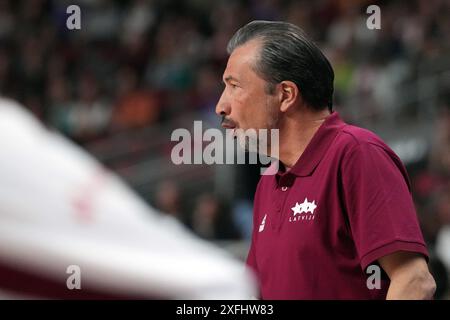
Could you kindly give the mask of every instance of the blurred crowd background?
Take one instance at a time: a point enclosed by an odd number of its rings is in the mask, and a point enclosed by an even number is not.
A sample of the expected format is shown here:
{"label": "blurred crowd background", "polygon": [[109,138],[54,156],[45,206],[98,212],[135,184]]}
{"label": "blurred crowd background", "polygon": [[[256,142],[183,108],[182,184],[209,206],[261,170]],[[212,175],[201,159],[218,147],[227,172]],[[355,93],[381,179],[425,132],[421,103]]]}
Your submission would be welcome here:
{"label": "blurred crowd background", "polygon": [[[177,143],[169,139],[174,128],[192,129],[194,120],[203,120],[203,128],[219,127],[220,119],[213,113],[222,89],[221,76],[227,61],[226,44],[236,30],[250,20],[285,20],[297,24],[323,49],[335,69],[335,108],[347,122],[371,129],[383,138],[399,155],[407,166],[423,232],[433,256],[431,264],[438,281],[438,297],[445,297],[450,263],[450,5],[449,0],[398,1],[328,0],[308,1],[270,0],[222,1],[194,0],[113,1],[103,0],[56,1],[44,0],[17,1],[0,0],[0,94],[20,101],[50,128],[59,131],[84,148],[119,175],[151,205],[178,219],[200,236],[222,245],[241,258],[245,256],[252,227],[252,198],[259,176],[258,165],[173,165],[170,159],[171,148]],[[68,30],[66,7],[75,3],[81,7],[81,30]],[[366,7],[375,3],[381,7],[381,30],[368,30]]]}

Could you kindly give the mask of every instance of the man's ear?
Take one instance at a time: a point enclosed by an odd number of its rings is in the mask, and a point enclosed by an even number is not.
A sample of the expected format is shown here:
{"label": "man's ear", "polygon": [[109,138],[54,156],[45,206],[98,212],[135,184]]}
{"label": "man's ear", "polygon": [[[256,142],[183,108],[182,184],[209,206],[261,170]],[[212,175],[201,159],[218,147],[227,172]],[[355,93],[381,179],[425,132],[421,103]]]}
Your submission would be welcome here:
{"label": "man's ear", "polygon": [[290,81],[283,81],[279,84],[280,92],[279,90],[280,102],[280,111],[282,112],[286,112],[292,108],[297,102],[298,101],[296,100],[301,98],[298,87],[297,86],[294,82]]}

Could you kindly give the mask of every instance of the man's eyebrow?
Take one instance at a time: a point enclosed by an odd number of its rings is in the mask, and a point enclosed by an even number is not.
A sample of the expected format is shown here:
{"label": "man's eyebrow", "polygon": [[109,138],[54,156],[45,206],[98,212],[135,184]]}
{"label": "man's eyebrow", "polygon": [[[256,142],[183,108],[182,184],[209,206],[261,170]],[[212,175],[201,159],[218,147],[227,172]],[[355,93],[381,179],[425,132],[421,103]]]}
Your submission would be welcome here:
{"label": "man's eyebrow", "polygon": [[223,79],[223,80],[225,83],[231,81],[235,81],[239,82],[239,80],[232,76],[228,76]]}

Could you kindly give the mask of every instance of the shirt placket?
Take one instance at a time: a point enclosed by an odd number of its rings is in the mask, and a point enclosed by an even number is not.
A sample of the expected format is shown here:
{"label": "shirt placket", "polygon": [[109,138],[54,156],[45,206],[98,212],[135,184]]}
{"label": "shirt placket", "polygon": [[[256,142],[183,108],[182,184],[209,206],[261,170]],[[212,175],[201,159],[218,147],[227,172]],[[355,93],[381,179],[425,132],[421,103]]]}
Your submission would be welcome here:
{"label": "shirt placket", "polygon": [[276,182],[274,194],[275,194],[274,200],[275,208],[275,216],[273,220],[272,229],[276,231],[280,230],[282,223],[284,215],[284,209],[287,197],[291,188],[293,180],[290,174],[286,174],[278,178],[277,184]]}

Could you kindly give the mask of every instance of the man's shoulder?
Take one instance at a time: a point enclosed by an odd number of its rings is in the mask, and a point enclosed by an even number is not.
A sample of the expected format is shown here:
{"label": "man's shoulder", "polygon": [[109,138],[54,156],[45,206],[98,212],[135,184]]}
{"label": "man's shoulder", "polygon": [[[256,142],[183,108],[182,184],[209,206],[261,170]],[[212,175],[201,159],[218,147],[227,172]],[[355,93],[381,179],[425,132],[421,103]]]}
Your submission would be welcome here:
{"label": "man's shoulder", "polygon": [[387,163],[394,164],[398,167],[402,167],[403,165],[401,160],[395,152],[375,133],[367,129],[352,125],[345,125],[340,131],[330,149],[331,152],[333,152],[331,156],[336,159],[340,159],[339,163],[343,164],[348,163],[350,159],[352,159],[360,164],[369,163],[369,159],[377,159],[377,164]]}
{"label": "man's shoulder", "polygon": [[379,136],[373,132],[367,129],[360,127],[352,125],[347,125],[342,128],[341,134],[341,138],[345,140],[348,143],[354,145],[365,144],[369,143],[370,144],[379,144],[386,145]]}
{"label": "man's shoulder", "polygon": [[343,146],[345,151],[352,151],[356,149],[376,148],[380,148],[389,153],[394,153],[390,148],[378,135],[371,131],[367,129],[352,125],[345,125],[341,131],[337,138],[338,139],[337,144]]}
{"label": "man's shoulder", "polygon": [[353,158],[363,162],[369,159],[377,159],[377,164],[386,163],[385,160],[392,164],[394,164],[398,167],[403,167],[402,161],[394,151],[375,133],[367,129],[351,125],[346,125],[342,130],[338,138],[340,140],[337,144],[342,146],[339,152],[344,159],[348,159]]}

